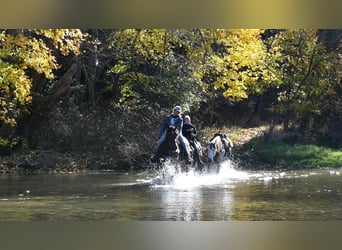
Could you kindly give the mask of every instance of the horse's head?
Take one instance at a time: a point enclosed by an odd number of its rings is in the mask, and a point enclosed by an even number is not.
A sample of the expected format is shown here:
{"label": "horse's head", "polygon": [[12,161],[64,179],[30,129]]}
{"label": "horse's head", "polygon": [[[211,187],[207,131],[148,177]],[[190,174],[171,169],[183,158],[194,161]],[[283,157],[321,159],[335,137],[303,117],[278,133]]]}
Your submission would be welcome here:
{"label": "horse's head", "polygon": [[166,134],[165,144],[169,147],[170,152],[177,153],[179,150],[177,142],[177,138],[179,134],[179,132],[175,127],[171,126],[167,129]]}

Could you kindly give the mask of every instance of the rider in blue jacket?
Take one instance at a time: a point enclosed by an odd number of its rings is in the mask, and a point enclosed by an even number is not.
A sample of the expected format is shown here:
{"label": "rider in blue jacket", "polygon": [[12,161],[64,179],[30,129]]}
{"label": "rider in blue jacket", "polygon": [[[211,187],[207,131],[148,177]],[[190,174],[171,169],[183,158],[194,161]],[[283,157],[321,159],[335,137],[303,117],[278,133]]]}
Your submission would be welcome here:
{"label": "rider in blue jacket", "polygon": [[192,160],[186,149],[186,145],[185,144],[187,140],[182,134],[183,122],[181,115],[182,110],[180,106],[175,106],[173,110],[173,113],[165,117],[159,132],[159,138],[160,138],[157,144],[157,150],[156,152],[153,156],[151,160],[156,162],[157,153],[161,145],[165,140],[166,139],[165,132],[170,126],[173,126],[178,130],[179,134],[178,138],[182,148],[184,149],[186,160],[187,163],[191,163]]}

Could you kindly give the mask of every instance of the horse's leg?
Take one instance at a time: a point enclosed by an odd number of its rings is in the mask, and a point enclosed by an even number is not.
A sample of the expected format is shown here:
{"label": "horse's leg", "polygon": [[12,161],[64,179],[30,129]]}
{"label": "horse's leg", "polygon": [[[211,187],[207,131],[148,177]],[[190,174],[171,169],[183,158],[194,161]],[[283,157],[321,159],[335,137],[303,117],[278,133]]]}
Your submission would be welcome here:
{"label": "horse's leg", "polygon": [[214,168],[216,163],[215,164],[215,160],[213,161],[209,161],[208,166],[207,164],[207,169],[208,173],[211,173]]}
{"label": "horse's leg", "polygon": [[224,160],[225,152],[224,148],[221,148],[223,149],[219,152],[218,157],[218,162],[222,162]]}
{"label": "horse's leg", "polygon": [[224,160],[225,152],[224,148],[222,148],[222,149],[219,153],[218,151],[217,160],[217,170],[216,168],[217,175],[219,173],[220,169],[220,165],[223,161]]}
{"label": "horse's leg", "polygon": [[183,158],[185,158],[185,160],[187,164],[191,164],[192,160],[193,161],[190,155],[190,146],[189,142],[185,137],[180,135],[179,137],[178,135],[178,141],[180,142],[181,150]]}
{"label": "horse's leg", "polygon": [[202,172],[203,164],[200,158],[201,153],[200,149],[201,151],[200,145],[199,145],[195,142],[194,142],[190,145],[192,145],[193,151],[194,166],[195,170]]}
{"label": "horse's leg", "polygon": [[216,151],[215,147],[211,144],[209,144],[207,154],[209,162],[212,162],[210,163],[214,162],[215,154],[216,156]]}
{"label": "horse's leg", "polygon": [[228,149],[228,157],[231,157],[232,153],[232,148],[230,146]]}
{"label": "horse's leg", "polygon": [[162,135],[160,139],[159,139],[157,143],[156,150],[153,155],[152,155],[150,159],[152,163],[153,162],[160,162],[160,158],[163,156],[163,152],[165,147],[165,143],[166,137],[165,135]]}
{"label": "horse's leg", "polygon": [[188,164],[184,164],[183,168],[183,172],[188,173],[189,171],[189,165]]}

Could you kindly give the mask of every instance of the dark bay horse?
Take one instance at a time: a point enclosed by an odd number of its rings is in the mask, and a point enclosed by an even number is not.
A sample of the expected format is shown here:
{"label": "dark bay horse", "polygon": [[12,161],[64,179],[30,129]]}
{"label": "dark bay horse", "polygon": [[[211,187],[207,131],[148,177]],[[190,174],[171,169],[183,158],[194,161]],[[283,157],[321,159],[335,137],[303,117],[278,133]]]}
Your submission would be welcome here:
{"label": "dark bay horse", "polygon": [[158,158],[165,158],[169,157],[178,158],[180,152],[178,140],[178,133],[175,127],[171,126],[166,130],[166,135],[165,140],[160,146],[159,150],[158,151]]}
{"label": "dark bay horse", "polygon": [[[179,130],[172,126],[169,126],[169,128],[167,128],[164,142],[161,144],[154,158],[156,162],[160,162],[165,160],[168,158],[175,159],[175,160],[180,162],[184,160],[185,159],[187,154],[191,156],[193,152],[190,146],[190,144],[188,140],[183,136],[182,139],[185,145],[185,149],[180,145],[179,136]],[[183,166],[186,171],[188,171],[189,167],[187,163],[186,166]],[[185,151],[186,149],[187,153]]]}

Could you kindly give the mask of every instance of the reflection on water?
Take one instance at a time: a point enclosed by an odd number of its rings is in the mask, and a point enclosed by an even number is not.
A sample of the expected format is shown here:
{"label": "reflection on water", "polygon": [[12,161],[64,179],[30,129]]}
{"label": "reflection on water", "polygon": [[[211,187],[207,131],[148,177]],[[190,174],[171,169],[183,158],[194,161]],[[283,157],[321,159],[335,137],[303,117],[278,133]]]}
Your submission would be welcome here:
{"label": "reflection on water", "polygon": [[[229,184],[229,179],[232,180],[237,178],[241,179],[245,178],[246,173],[235,171],[227,161],[221,168],[219,173],[198,173],[191,171],[188,173],[177,173],[171,180],[167,178],[168,183],[161,185],[154,185],[152,189],[156,190],[160,189],[162,194],[161,202],[161,206],[165,208],[163,211],[162,217],[168,220],[180,220],[184,221],[205,220],[212,220],[212,218],[218,218],[221,220],[229,220],[232,214],[232,207],[234,198],[232,188]],[[173,175],[175,171],[171,170],[169,165],[168,169]],[[218,188],[222,189],[218,192]]]}
{"label": "reflection on water", "polygon": [[161,201],[161,206],[164,208],[162,212],[162,217],[168,220],[183,220],[188,221],[197,220],[201,220],[201,205],[202,197],[201,190],[197,189],[198,190],[171,190],[163,194]]}
{"label": "reflection on water", "polygon": [[161,221],[178,220],[182,221],[253,220],[311,220],[342,220],[342,194],[341,169],[328,169],[289,171],[244,171],[235,169],[229,160],[220,165],[219,172],[214,171],[202,173],[193,172],[185,173],[179,173],[178,166],[168,163],[161,169],[127,173],[117,172],[109,172],[76,174],[0,175],[0,221],[32,221],[95,220],[134,221],[138,220]]}

